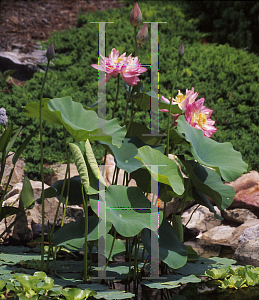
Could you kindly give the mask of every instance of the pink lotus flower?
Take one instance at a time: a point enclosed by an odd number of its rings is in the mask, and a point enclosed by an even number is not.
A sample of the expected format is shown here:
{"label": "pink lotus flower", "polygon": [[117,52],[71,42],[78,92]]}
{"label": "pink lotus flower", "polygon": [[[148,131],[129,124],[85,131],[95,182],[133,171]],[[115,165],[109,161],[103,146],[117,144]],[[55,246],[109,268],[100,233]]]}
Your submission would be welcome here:
{"label": "pink lotus flower", "polygon": [[127,58],[127,64],[124,64],[121,68],[121,75],[126,84],[131,85],[129,86],[137,85],[137,82],[140,81],[138,77],[136,76],[142,75],[140,74],[144,72],[148,70],[147,69],[143,67],[142,68],[138,58],[139,57],[131,57],[131,53]]}
{"label": "pink lotus flower", "polygon": [[[190,104],[194,102],[198,95],[198,93],[194,93],[194,89],[193,86],[191,90],[186,89],[186,95],[183,95],[180,91],[179,89],[178,94],[175,99],[174,98],[172,104],[178,104],[179,108],[183,110],[185,110],[188,104]],[[169,97],[169,100],[163,96],[160,99],[166,103],[170,104],[170,101],[171,97]],[[176,126],[177,124],[176,119],[181,115],[179,114],[172,114],[174,117],[175,122],[173,126]],[[168,109],[159,109],[159,111],[166,112],[168,112]]]}
{"label": "pink lotus flower", "polygon": [[140,26],[142,22],[142,14],[137,2],[136,2],[130,14],[130,21],[131,25],[135,26],[136,27]]}
{"label": "pink lotus flower", "polygon": [[106,72],[106,81],[105,78],[100,83],[100,87],[112,77],[116,78],[119,73],[120,73],[123,79],[127,84],[131,86],[136,85],[139,80],[138,76],[144,72],[148,70],[140,65],[138,57],[132,58],[131,54],[125,58],[126,52],[119,57],[119,52],[114,47],[110,55],[109,53],[109,58],[101,56],[103,60],[100,65],[92,64],[90,65],[98,70]]}
{"label": "pink lotus flower", "polygon": [[[98,70],[106,72],[106,81],[107,83],[112,75],[115,78],[120,73],[121,69],[121,68],[127,61],[125,57],[126,53],[123,53],[120,57],[119,55],[119,51],[117,51],[114,47],[108,57],[108,58],[101,55],[102,59],[102,61],[100,65],[95,64],[91,64],[92,67]],[[105,79],[101,81],[100,86],[104,84],[105,83]]]}
{"label": "pink lotus flower", "polygon": [[199,129],[203,131],[204,136],[209,137],[211,137],[213,133],[217,131],[217,129],[213,126],[215,122],[210,117],[213,111],[207,108],[203,105],[205,99],[201,98],[195,102],[188,104],[185,113],[187,122],[193,127]]}

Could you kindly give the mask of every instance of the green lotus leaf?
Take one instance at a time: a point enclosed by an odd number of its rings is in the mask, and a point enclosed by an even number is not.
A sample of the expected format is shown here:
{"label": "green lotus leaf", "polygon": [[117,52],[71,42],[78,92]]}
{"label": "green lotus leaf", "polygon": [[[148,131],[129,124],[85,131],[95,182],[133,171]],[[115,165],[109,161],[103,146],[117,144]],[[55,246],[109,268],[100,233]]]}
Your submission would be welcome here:
{"label": "green lotus leaf", "polygon": [[[179,168],[175,161],[172,160],[166,156],[161,153],[160,151],[153,149],[149,146],[144,146],[140,148],[139,147],[137,155],[136,154],[135,158],[139,159],[146,167],[150,173],[153,179],[165,184],[170,185],[175,193],[179,195],[182,195],[184,191],[183,177]],[[157,172],[155,171],[153,166],[157,167]]]}
{"label": "green lotus leaf", "polygon": [[90,289],[86,289],[82,290],[78,288],[64,288],[66,289],[62,289],[61,291],[63,295],[64,297],[65,295],[66,300],[79,300],[86,299],[91,296],[95,296],[97,293],[94,291]]}
{"label": "green lotus leaf", "polygon": [[[137,137],[133,137],[131,138],[125,138],[123,139],[121,147],[119,148],[116,147],[111,144],[104,141],[100,141],[100,143],[105,145],[108,146],[109,151],[113,153],[116,164],[119,168],[124,170],[129,173],[131,173],[136,170],[143,167],[143,165],[139,160],[134,157],[138,154],[138,149],[144,146],[145,144]],[[162,146],[150,146],[148,147],[154,148],[162,153],[164,153],[164,147]]]}
{"label": "green lotus leaf", "polygon": [[109,300],[118,299],[116,300],[123,299],[130,299],[135,296],[135,295],[129,292],[127,292],[119,290],[114,290],[111,289],[103,291],[98,291],[96,295],[95,296],[96,299],[104,299]]}
{"label": "green lotus leaf", "polygon": [[[151,213],[151,203],[144,195],[141,189],[137,187],[130,187],[115,185],[114,186],[110,185],[106,191],[106,220],[112,223],[116,229],[119,234],[125,237],[129,237],[133,236],[137,234],[144,228],[150,228],[150,222],[151,218],[158,218],[158,213]],[[90,195],[90,203],[93,210],[97,215],[99,214],[98,205],[98,195]],[[161,216],[159,216],[159,220],[162,220]]]}
{"label": "green lotus leaf", "polygon": [[28,208],[35,200],[34,199],[34,194],[33,189],[29,180],[25,175],[25,177],[23,183],[23,185],[20,197],[21,202],[20,205],[22,204],[24,208]]}
{"label": "green lotus leaf", "polygon": [[[197,190],[213,199],[219,209],[225,209],[231,204],[233,200],[235,195],[235,191],[233,187],[223,184],[221,178],[217,172],[213,169],[208,168],[199,164],[195,166],[196,162],[194,161],[183,161],[183,163],[187,169],[190,175],[189,176],[193,185]],[[191,171],[194,166],[196,167],[192,173]],[[196,202],[200,204],[199,201]]]}
{"label": "green lotus leaf", "polygon": [[210,167],[214,168],[221,176],[225,180],[229,182],[233,181],[239,177],[243,173],[247,171],[248,166],[242,159],[241,153],[234,150],[232,145],[228,142],[224,143],[218,143],[210,138],[204,137],[202,130],[194,128],[185,120],[184,116],[180,116],[177,120],[178,123],[177,128],[179,132],[185,135],[185,139],[190,142],[192,155],[193,155],[195,160],[196,160],[201,164]]}
{"label": "green lotus leaf", "polygon": [[[72,250],[77,250],[82,249],[85,241],[85,219],[84,217],[74,222],[66,224],[55,232],[53,239],[54,246],[64,246]],[[98,228],[99,218],[95,216],[89,216],[88,219],[88,233],[87,240],[92,241],[99,240],[100,236]],[[108,220],[106,223],[106,232],[108,233],[112,226],[112,225]]]}
{"label": "green lotus leaf", "polygon": [[[169,267],[176,269],[181,267],[186,264],[187,258],[187,252],[186,248],[184,244],[180,242],[172,226],[164,219],[159,228],[159,259],[163,260]],[[144,229],[141,234],[141,238],[146,250],[151,254],[151,237],[150,239],[151,231],[148,229]]]}
{"label": "green lotus leaf", "polygon": [[[125,137],[126,131],[126,127],[120,127],[117,120],[114,119],[107,121],[97,116],[96,112],[91,110],[89,111],[85,110],[81,103],[72,101],[72,97],[62,97],[64,98],[47,99],[43,99],[42,118],[52,123],[56,124],[63,125],[75,140],[78,141],[89,139],[90,140],[103,140],[109,142],[120,148],[122,139]],[[39,118],[39,101],[37,102],[28,103],[24,109],[25,114],[30,117],[35,117]]]}

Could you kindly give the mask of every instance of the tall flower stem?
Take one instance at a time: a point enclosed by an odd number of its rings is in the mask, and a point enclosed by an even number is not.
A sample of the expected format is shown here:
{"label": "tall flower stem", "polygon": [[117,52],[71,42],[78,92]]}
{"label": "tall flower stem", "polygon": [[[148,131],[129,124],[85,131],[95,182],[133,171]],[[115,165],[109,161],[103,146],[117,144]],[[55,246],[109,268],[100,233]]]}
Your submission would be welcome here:
{"label": "tall flower stem", "polygon": [[41,194],[42,212],[42,226],[41,245],[41,270],[44,271],[44,228],[45,226],[44,221],[45,215],[45,211],[44,198],[45,200],[44,193],[44,177],[43,158],[43,142],[42,135],[43,137],[42,114],[42,99],[44,86],[45,84],[48,71],[50,62],[50,59],[48,59],[47,67],[45,73],[40,95],[40,106],[39,110],[40,120],[40,139],[41,159],[41,172],[42,190]]}
{"label": "tall flower stem", "polygon": [[120,77],[118,74],[117,79],[117,89],[116,96],[113,109],[112,118],[113,120],[115,113],[115,112],[117,105],[118,96],[119,92],[119,87]]}
{"label": "tall flower stem", "polygon": [[138,53],[137,38],[136,39],[137,34],[136,30],[137,32],[137,29],[135,25],[134,28],[134,34],[135,48],[134,56],[136,57]]}
{"label": "tall flower stem", "polygon": [[82,184],[82,190],[83,204],[85,216],[85,235],[84,252],[84,280],[86,283],[87,279],[87,252],[88,242],[87,238],[88,232],[88,201],[85,197],[86,194],[85,193],[84,187]]}
{"label": "tall flower stem", "polygon": [[[171,97],[170,101],[168,117],[167,130],[167,141],[166,152],[166,156],[169,156],[169,151],[170,133],[170,129],[171,111],[172,101],[173,97],[173,93],[175,89],[176,84],[179,71],[180,67],[181,60],[182,56],[179,55],[178,66],[177,65],[177,70],[173,86],[171,93]],[[166,219],[166,202],[164,206],[163,218]],[[166,200],[167,192],[167,185],[165,188],[165,198]]]}
{"label": "tall flower stem", "polygon": [[131,90],[131,86],[129,87],[128,98],[127,99],[125,111],[124,120],[123,124],[125,125],[126,123],[127,113],[129,102]]}
{"label": "tall flower stem", "polygon": [[[47,259],[46,266],[46,270],[48,270],[50,254],[52,248],[53,255],[55,250],[53,249],[52,240],[54,232],[55,226],[57,219],[59,210],[62,200],[67,180],[67,176],[69,172],[70,164],[70,154],[67,149],[66,140],[66,131],[64,127],[63,126],[64,138],[65,146],[67,158],[67,166],[65,176],[62,187],[59,202],[56,211],[55,215],[52,229],[50,234],[49,243],[49,247]],[[70,179],[70,175],[69,173],[69,177]]]}
{"label": "tall flower stem", "polygon": [[116,236],[117,232],[115,228],[114,233],[114,235],[111,247],[108,258],[107,257],[107,261],[104,269],[100,280],[99,282],[100,284],[104,275],[104,273],[107,267],[111,257],[114,245],[116,238]]}

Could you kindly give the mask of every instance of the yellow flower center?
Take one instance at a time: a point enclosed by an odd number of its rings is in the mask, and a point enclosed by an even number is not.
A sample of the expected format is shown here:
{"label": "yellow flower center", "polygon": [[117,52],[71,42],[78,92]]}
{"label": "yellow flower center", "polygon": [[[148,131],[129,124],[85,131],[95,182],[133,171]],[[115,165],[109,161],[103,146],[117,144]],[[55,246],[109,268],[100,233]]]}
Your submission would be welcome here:
{"label": "yellow flower center", "polygon": [[201,112],[198,116],[197,121],[197,123],[200,128],[204,128],[206,126],[207,120],[206,115],[202,113]]}
{"label": "yellow flower center", "polygon": [[181,102],[185,100],[186,98],[186,96],[180,93],[179,93],[174,100],[174,103],[175,101],[182,110]]}

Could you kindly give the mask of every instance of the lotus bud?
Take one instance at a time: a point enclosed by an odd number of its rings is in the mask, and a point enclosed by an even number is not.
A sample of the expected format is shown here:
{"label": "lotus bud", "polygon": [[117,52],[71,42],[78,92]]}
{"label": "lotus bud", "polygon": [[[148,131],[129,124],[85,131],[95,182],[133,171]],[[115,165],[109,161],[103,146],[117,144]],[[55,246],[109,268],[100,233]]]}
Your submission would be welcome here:
{"label": "lotus bud", "polygon": [[46,55],[47,59],[50,60],[54,57],[55,53],[53,43],[51,43],[47,50]]}
{"label": "lotus bud", "polygon": [[147,41],[148,37],[148,27],[147,22],[141,29],[138,33],[136,38],[137,42],[138,43],[142,45],[142,44],[146,44],[144,43]]}
{"label": "lotus bud", "polygon": [[184,48],[183,44],[182,44],[179,49],[178,53],[179,57],[183,57],[184,53]]}
{"label": "lotus bud", "polygon": [[131,25],[136,26],[134,27],[139,27],[142,23],[142,14],[137,2],[136,2],[133,9],[132,10],[130,14],[130,21]]}

